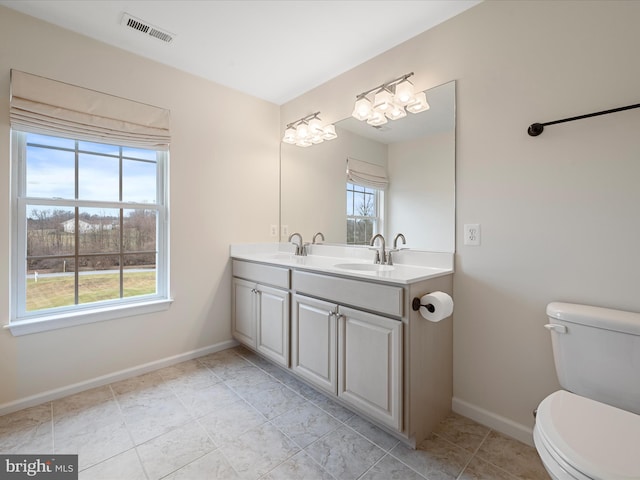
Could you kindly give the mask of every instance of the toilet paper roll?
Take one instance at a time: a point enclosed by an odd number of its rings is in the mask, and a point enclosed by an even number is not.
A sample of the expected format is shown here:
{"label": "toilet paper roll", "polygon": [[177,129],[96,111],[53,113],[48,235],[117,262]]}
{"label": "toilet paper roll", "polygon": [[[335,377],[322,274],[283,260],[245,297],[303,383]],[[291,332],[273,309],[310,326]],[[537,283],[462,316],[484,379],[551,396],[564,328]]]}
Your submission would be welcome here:
{"label": "toilet paper roll", "polygon": [[[436,291],[429,294],[423,295],[420,299],[421,306],[419,312],[423,318],[432,322],[438,322],[448,317],[452,314],[454,305],[451,297],[446,293],[440,291]],[[427,308],[429,304],[434,308]]]}

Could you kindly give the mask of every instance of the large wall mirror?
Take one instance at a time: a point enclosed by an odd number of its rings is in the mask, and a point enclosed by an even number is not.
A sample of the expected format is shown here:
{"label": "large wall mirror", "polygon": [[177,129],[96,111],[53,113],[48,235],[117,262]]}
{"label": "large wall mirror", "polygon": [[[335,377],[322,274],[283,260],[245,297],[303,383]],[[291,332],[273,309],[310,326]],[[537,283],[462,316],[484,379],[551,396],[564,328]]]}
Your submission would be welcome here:
{"label": "large wall mirror", "polygon": [[349,158],[381,166],[386,170],[390,182],[383,192],[381,231],[389,243],[397,233],[403,233],[407,240],[407,247],[418,250],[442,252],[454,252],[455,246],[455,81],[426,90],[429,110],[374,127],[350,117],[335,124],[338,138],[305,148],[283,143],[281,153],[281,223],[288,231],[301,233],[305,241],[310,241],[316,232],[323,232],[326,243],[347,244],[347,186],[346,166]]}

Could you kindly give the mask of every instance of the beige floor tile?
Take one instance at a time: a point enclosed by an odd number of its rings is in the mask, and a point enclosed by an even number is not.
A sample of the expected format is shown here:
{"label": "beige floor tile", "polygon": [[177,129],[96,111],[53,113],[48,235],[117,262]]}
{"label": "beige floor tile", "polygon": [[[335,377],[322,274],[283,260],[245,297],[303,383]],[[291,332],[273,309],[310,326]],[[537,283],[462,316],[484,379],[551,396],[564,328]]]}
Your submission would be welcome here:
{"label": "beige floor tile", "polygon": [[502,435],[459,415],[452,414],[439,425],[433,435],[416,450],[411,449],[372,423],[354,414],[339,403],[309,386],[292,375],[242,347],[238,347],[209,355],[0,417],[0,450],[4,453],[78,453],[82,480],[110,478],[121,480],[154,479],[166,476],[171,479],[230,478],[271,480],[291,479],[338,480],[362,477],[362,479],[443,480],[549,480],[535,449]]}
{"label": "beige floor tile", "polygon": [[348,427],[343,426],[307,447],[304,451],[327,471],[335,477],[342,480],[357,479],[385,455],[384,451]]}
{"label": "beige floor tile", "polygon": [[240,397],[228,387],[222,383],[218,383],[195,390],[187,390],[176,393],[188,410],[195,418],[199,418],[212,412],[226,407],[240,400]]}
{"label": "beige floor tile", "polygon": [[242,397],[250,404],[266,417],[272,419],[284,413],[301,406],[306,402],[303,398],[279,382],[270,382],[266,388],[252,390],[248,392],[239,392]]}
{"label": "beige floor tile", "polygon": [[312,443],[331,431],[341,426],[341,423],[317,407],[308,402],[304,402],[273,419],[271,422],[296,443],[299,447],[303,448]]}
{"label": "beige floor tile", "polygon": [[274,382],[275,378],[257,367],[249,364],[245,366],[239,367],[223,379],[226,385],[227,385],[233,389],[242,389],[242,387],[249,387],[266,383]]}
{"label": "beige floor tile", "polygon": [[83,416],[90,418],[108,417],[114,415],[118,409],[112,390],[108,385],[72,395],[52,402],[53,420],[57,422],[64,418],[74,417],[79,418]]}
{"label": "beige floor tile", "polygon": [[182,391],[188,389],[197,389],[223,381],[209,369],[197,360],[192,360],[158,370],[158,373],[163,379],[165,383],[175,391]]}
{"label": "beige floor tile", "polygon": [[198,419],[198,421],[208,433],[210,437],[218,447],[237,438],[241,435],[250,430],[265,423],[268,420],[254,408],[243,400],[240,400],[221,409],[216,410]]}
{"label": "beige floor tile", "polygon": [[148,476],[152,480],[161,478],[185,466],[215,449],[215,445],[209,438],[206,432],[199,424],[194,421],[164,434],[136,447],[137,450]]}
{"label": "beige floor tile", "polygon": [[291,440],[270,423],[266,423],[248,431],[237,438],[221,446],[220,449],[236,471],[242,478],[255,479],[265,474],[298,452],[300,448]]}
{"label": "beige floor tile", "polygon": [[425,478],[391,455],[387,454],[385,456],[360,478],[360,480],[425,480]]}
{"label": "beige floor tile", "polygon": [[416,471],[430,480],[449,480],[456,479],[470,459],[473,454],[435,435],[433,435],[420,445],[419,448],[414,450],[403,444],[399,444],[390,451],[390,454],[409,466]]}
{"label": "beige floor tile", "polygon": [[215,353],[198,359],[200,363],[208,368],[215,374],[223,380],[231,379],[240,374],[240,373],[244,368],[255,367],[246,360],[232,351],[227,350]]}
{"label": "beige floor tile", "polygon": [[221,452],[220,450],[215,450],[197,459],[164,478],[163,480],[234,480],[240,478],[231,465]]}
{"label": "beige floor tile", "polygon": [[176,395],[172,395],[165,397],[160,397],[147,402],[135,404],[130,403],[121,407],[122,414],[126,425],[134,441],[135,445],[141,444],[153,438],[163,434],[175,428],[190,422],[194,419]]}
{"label": "beige floor tile", "polygon": [[123,420],[117,419],[112,422],[99,425],[88,423],[75,423],[72,428],[67,424],[61,433],[58,433],[58,426],[54,426],[54,453],[61,454],[77,454],[79,471],[87,468],[128,450],[134,446],[131,438]]}
{"label": "beige floor tile", "polygon": [[399,440],[387,433],[385,431],[359,416],[355,414],[344,423],[349,426],[385,451],[388,451],[394,447],[399,443]]}
{"label": "beige floor tile", "polygon": [[316,462],[304,452],[300,452],[286,461],[260,479],[263,480],[334,480],[334,477],[327,472]]}
{"label": "beige floor tile", "polygon": [[355,414],[338,403],[332,400],[322,393],[315,391],[314,392],[309,400],[314,404],[340,421],[345,422]]}
{"label": "beige floor tile", "polygon": [[460,415],[452,413],[438,425],[434,432],[435,433],[458,446],[463,448],[471,452],[475,452],[489,433],[490,429],[474,421]]}
{"label": "beige floor tile", "polygon": [[51,409],[51,405],[48,403],[42,406],[34,407],[0,417],[0,452],[6,454],[53,453],[53,434]]}
{"label": "beige floor tile", "polygon": [[491,431],[480,447],[477,454],[478,457],[524,480],[547,480],[549,477],[539,457],[535,448],[524,444],[495,431]]}
{"label": "beige floor tile", "polygon": [[518,478],[507,472],[477,457],[474,457],[465,469],[459,479],[460,480],[518,480]]}
{"label": "beige floor tile", "polygon": [[146,480],[147,478],[141,463],[134,448],[124,452],[106,460],[87,469],[80,471],[79,476],[79,480]]}

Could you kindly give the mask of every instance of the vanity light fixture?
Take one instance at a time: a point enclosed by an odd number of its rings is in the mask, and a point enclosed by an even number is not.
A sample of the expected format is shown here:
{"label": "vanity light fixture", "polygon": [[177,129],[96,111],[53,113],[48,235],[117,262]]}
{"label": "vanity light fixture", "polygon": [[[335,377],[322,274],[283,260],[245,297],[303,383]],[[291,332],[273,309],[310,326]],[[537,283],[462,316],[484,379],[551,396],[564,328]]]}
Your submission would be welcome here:
{"label": "vanity light fixture", "polygon": [[386,123],[388,119],[395,120],[406,116],[406,112],[417,113],[430,109],[424,92],[414,93],[413,85],[408,79],[415,73],[411,72],[400,77],[357,95],[352,116],[358,120],[365,121],[371,125],[378,126]]}
{"label": "vanity light fixture", "polygon": [[282,141],[286,143],[292,144],[303,147],[307,147],[312,145],[321,143],[325,140],[331,140],[337,137],[334,124],[323,125],[319,116],[320,112],[316,112],[286,125],[285,132]]}

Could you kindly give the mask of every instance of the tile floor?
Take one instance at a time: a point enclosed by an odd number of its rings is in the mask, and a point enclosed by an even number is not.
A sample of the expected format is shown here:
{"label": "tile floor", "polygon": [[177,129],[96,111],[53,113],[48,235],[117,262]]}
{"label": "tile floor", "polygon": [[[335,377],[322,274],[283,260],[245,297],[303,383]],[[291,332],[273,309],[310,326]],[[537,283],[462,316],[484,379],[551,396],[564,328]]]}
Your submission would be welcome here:
{"label": "tile floor", "polygon": [[323,480],[362,479],[401,480],[549,479],[534,449],[456,414],[449,416],[417,450],[410,449],[373,425],[302,383],[292,376],[241,347],[237,347],[0,417],[0,452],[30,454],[79,453],[80,480],[208,479],[316,479]]}

